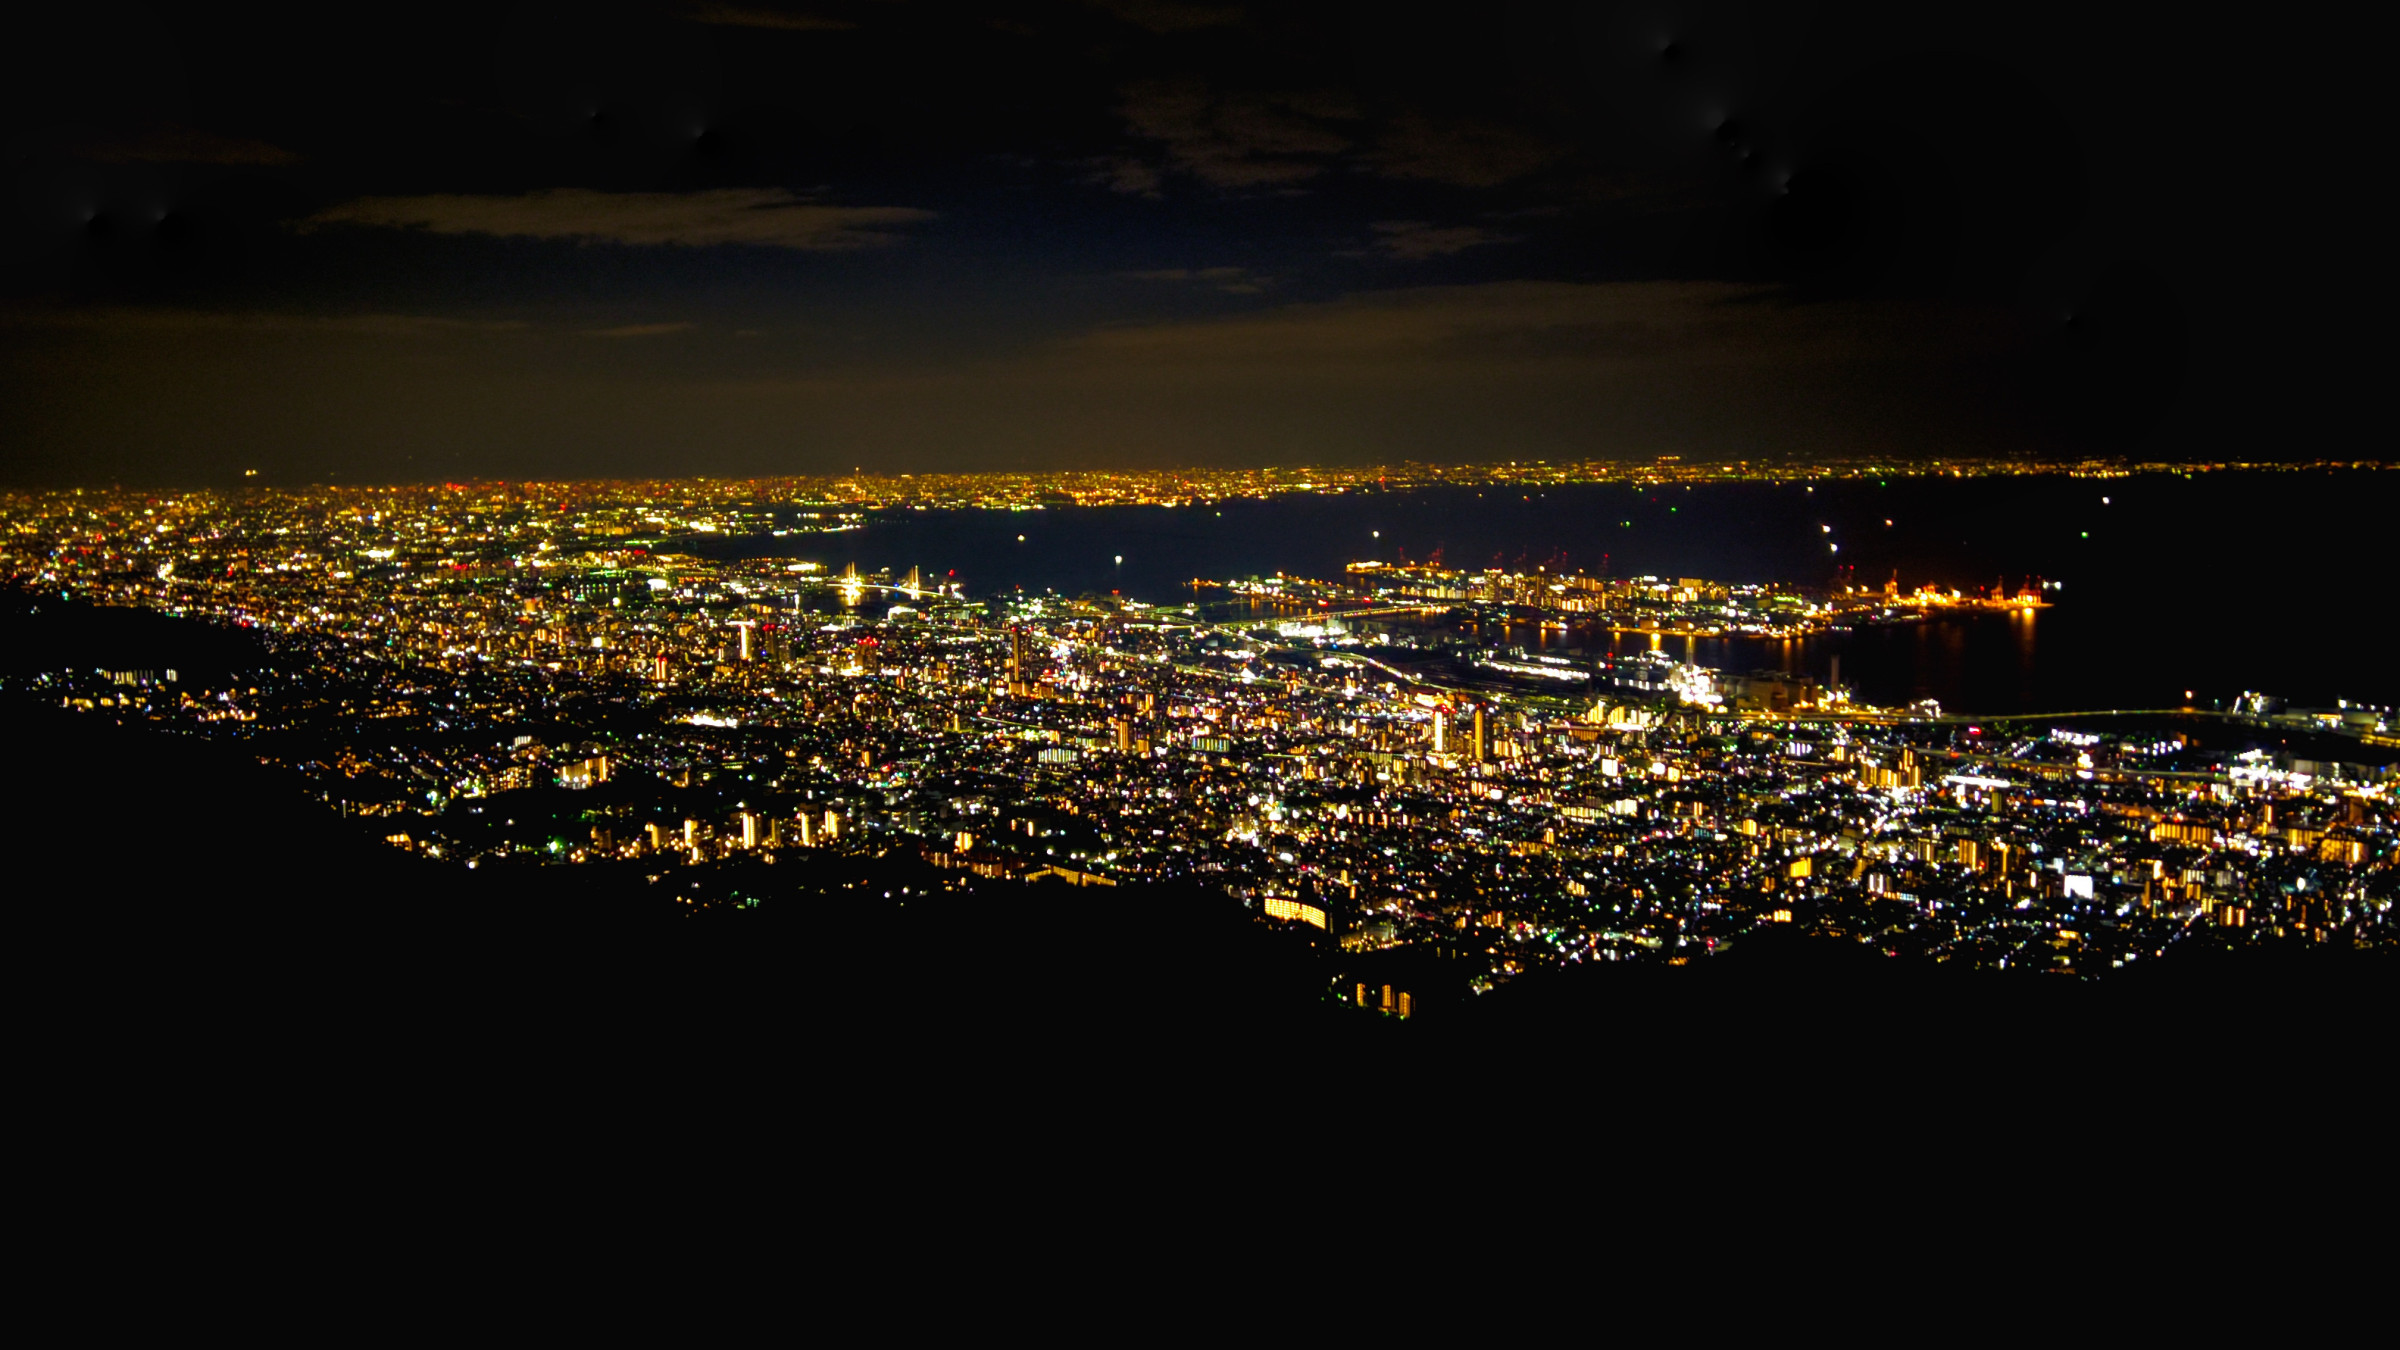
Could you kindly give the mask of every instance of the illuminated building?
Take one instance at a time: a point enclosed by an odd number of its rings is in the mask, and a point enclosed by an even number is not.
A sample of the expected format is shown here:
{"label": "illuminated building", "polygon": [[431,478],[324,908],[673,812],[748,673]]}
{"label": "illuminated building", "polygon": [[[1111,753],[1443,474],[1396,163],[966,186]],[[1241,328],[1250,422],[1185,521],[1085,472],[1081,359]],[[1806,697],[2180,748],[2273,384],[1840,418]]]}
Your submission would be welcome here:
{"label": "illuminated building", "polygon": [[1027,658],[1025,633],[1022,624],[1012,624],[1009,628],[1009,643],[1007,661],[1007,693],[1012,697],[1030,697],[1030,681],[1027,674],[1029,666]]}
{"label": "illuminated building", "polygon": [[1299,899],[1279,896],[1268,896],[1261,900],[1261,908],[1269,917],[1300,922],[1325,931],[1328,927],[1327,915],[1322,908]]}
{"label": "illuminated building", "polygon": [[559,785],[573,789],[585,789],[596,783],[609,781],[610,765],[605,755],[572,762],[561,767],[558,773]]}

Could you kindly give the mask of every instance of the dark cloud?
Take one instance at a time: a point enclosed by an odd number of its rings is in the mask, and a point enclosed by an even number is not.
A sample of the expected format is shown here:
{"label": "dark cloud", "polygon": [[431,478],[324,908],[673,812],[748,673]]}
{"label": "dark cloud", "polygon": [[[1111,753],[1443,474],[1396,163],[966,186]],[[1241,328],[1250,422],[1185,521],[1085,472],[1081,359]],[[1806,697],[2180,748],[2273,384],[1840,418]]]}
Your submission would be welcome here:
{"label": "dark cloud", "polygon": [[261,140],[223,135],[192,127],[172,124],[154,124],[130,130],[69,129],[30,139],[33,146],[45,145],[69,156],[104,163],[198,164],[228,166],[281,167],[300,163],[300,155]]}
{"label": "dark cloud", "polygon": [[1094,172],[1084,181],[1108,187],[1111,191],[1153,199],[1162,199],[1163,174],[1159,168],[1133,156],[1114,155],[1097,157],[1087,163]]}
{"label": "dark cloud", "polygon": [[1244,268],[1229,266],[1221,266],[1198,269],[1163,269],[1123,273],[1130,279],[1160,281],[1227,281],[1239,279],[1244,275]]}
{"label": "dark cloud", "polygon": [[811,13],[763,6],[715,3],[705,1],[686,5],[679,11],[683,17],[697,23],[720,26],[803,32],[853,31],[860,26],[855,22]]}
{"label": "dark cloud", "polygon": [[1132,135],[1161,145],[1170,166],[1216,188],[1241,189],[1292,184],[1315,178],[1355,142],[1343,125],[1356,119],[1356,112],[1341,95],[1322,91],[1275,92],[1219,89],[1198,78],[1140,81],[1125,88],[1120,111]]}
{"label": "dark cloud", "polygon": [[[1127,361],[1185,367],[1267,365],[1295,372],[1312,362],[1350,363],[1398,358],[1474,363],[1536,351],[1580,359],[1603,345],[1611,357],[1645,358],[1697,352],[1788,350],[1878,331],[1854,314],[1758,304],[1771,293],[1731,283],[1617,283],[1508,282],[1357,293],[1334,301],[1296,303],[1242,317],[1108,328],[1075,340],[1069,350]],[[1591,335],[1604,332],[1614,336],[1596,345]]]}
{"label": "dark cloud", "polygon": [[629,339],[673,335],[692,331],[698,326],[691,322],[656,322],[650,323],[623,325],[589,331],[590,336],[613,339]]}
{"label": "dark cloud", "polygon": [[269,337],[289,336],[320,337],[417,338],[524,333],[535,326],[522,319],[477,319],[391,313],[316,315],[269,311],[231,311],[141,307],[105,306],[74,308],[24,308],[0,311],[0,329],[59,330],[122,338]]}
{"label": "dark cloud", "polygon": [[1479,226],[1439,226],[1423,221],[1397,220],[1373,222],[1371,227],[1375,233],[1374,247],[1386,255],[1402,261],[1420,261],[1454,255],[1479,246],[1516,242],[1523,236],[1506,234]]}
{"label": "dark cloud", "polygon": [[1184,0],[1086,0],[1089,8],[1156,34],[1188,33],[1242,23],[1245,14],[1240,6],[1188,2]]}
{"label": "dark cloud", "polygon": [[1517,181],[1560,160],[1567,151],[1523,129],[1496,121],[1473,119],[1440,119],[1417,113],[1403,113],[1379,130],[1374,147],[1362,158],[1374,171],[1393,178],[1422,180],[1466,188],[1487,188]]}
{"label": "dark cloud", "polygon": [[1245,268],[1237,266],[1218,266],[1196,269],[1159,269],[1122,273],[1127,279],[1147,281],[1201,283],[1225,293],[1246,295],[1263,293],[1273,282],[1273,278],[1254,274]]}
{"label": "dark cloud", "polygon": [[814,251],[835,251],[886,246],[902,238],[891,228],[933,219],[934,212],[904,207],[840,207],[811,202],[779,189],[721,189],[684,193],[633,192],[609,193],[583,189],[555,189],[516,196],[433,195],[361,198],[322,210],[301,221],[303,231],[339,225],[425,230],[436,233],[585,241],[634,246],[707,246],[731,244]]}

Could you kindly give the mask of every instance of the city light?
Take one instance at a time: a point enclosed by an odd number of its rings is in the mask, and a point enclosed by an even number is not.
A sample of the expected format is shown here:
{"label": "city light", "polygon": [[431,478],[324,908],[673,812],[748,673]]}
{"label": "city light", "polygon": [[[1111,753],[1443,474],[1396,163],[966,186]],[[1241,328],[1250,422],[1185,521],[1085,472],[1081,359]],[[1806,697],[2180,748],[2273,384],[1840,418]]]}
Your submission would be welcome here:
{"label": "city light", "polygon": [[[1818,587],[1375,559],[1333,575],[1196,578],[1168,601],[1008,589],[980,599],[919,567],[685,552],[673,531],[797,542],[925,502],[993,512],[1054,500],[1220,500],[1287,490],[1265,475],[1179,474],[760,482],[522,484],[224,494],[27,494],[0,523],[0,563],[22,586],[260,633],[336,683],[195,682],[188,670],[50,671],[26,686],[60,709],[231,736],[307,723],[328,698],[347,710],[302,761],[344,816],[395,817],[375,837],[445,865],[712,869],[787,858],[903,858],[983,884],[1191,882],[1349,950],[1459,949],[1463,979],[1503,980],[1560,959],[1667,960],[1734,949],[1760,925],[1788,926],[1965,963],[2097,975],[2203,929],[2252,940],[2363,941],[2387,920],[2360,885],[2392,853],[2392,785],[2360,762],[2208,750],[2183,731],[1947,715],[1935,699],[1874,707],[1829,670],[1718,669],[1689,655],[1695,641],[1804,639],[1985,611],[2030,618],[2062,590],[2061,581]],[[2362,744],[2400,744],[2391,708],[2292,709],[2253,692],[2216,719]],[[1418,468],[1418,481],[1540,482],[1526,474]],[[571,828],[542,813],[541,792],[584,801]],[[710,782],[739,790],[720,812],[699,806]],[[1339,487],[1346,470],[1315,470],[1319,492]]]}

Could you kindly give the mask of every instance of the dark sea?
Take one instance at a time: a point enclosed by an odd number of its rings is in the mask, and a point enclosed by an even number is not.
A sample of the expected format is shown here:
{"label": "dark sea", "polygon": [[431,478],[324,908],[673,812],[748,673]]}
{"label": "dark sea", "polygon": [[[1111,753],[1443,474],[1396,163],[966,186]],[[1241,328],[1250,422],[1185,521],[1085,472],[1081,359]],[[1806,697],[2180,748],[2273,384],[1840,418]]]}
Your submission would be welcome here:
{"label": "dark sea", "polygon": [[[1777,669],[1824,678],[1838,654],[1842,679],[1862,700],[1890,705],[1932,696],[1951,712],[1988,713],[2167,707],[2261,690],[2305,704],[2400,702],[2400,565],[2400,472],[2313,470],[2080,479],[2060,476],[1668,487],[1582,486],[1527,493],[1453,488],[1233,501],[1197,507],[1056,508],[1018,512],[893,511],[850,533],[678,543],[711,554],[780,555],[958,580],[973,596],[1018,590],[1110,594],[1161,603],[1220,596],[1191,583],[1285,574],[1333,578],[1354,560],[1408,561],[1824,586],[1844,580],[1982,589],[2037,579],[2061,583],[2052,608],[2025,617],[1975,616],[1833,634],[1791,643],[1669,640],[1674,654],[1727,670]],[[1607,647],[1607,634],[1528,632],[1524,643]]]}

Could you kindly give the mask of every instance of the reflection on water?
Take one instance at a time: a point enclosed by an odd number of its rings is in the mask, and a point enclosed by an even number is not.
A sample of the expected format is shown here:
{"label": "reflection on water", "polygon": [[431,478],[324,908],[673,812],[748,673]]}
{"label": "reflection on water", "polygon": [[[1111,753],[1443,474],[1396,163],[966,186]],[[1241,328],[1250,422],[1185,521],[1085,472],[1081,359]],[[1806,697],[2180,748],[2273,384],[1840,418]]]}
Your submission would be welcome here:
{"label": "reflection on water", "polygon": [[[1185,508],[1131,507],[1016,512],[884,511],[850,533],[694,542],[714,554],[768,553],[903,572],[913,565],[978,597],[1013,591],[1111,594],[1171,604],[1224,598],[1191,582],[1289,574],[1335,578],[1350,561],[1446,558],[1451,567],[1500,566],[1828,585],[1826,535],[1839,538],[1849,578],[1978,587],[2040,575],[2066,586],[2056,608],[2032,614],[1970,615],[1793,640],[1667,638],[1658,650],[1737,673],[1772,668],[1825,680],[1838,656],[1842,680],[1862,701],[1898,705],[1931,696],[1959,712],[2168,707],[2190,686],[2222,699],[2258,687],[2306,702],[2400,699],[2400,669],[2355,633],[2390,568],[2377,552],[2400,503],[2400,474],[2223,474],[2145,475],[2109,483],[2107,506],[2095,484],[2058,475],[1992,480],[1864,480],[1816,485],[1724,484],[1679,491],[1600,485],[1486,497],[1464,490],[1312,495]],[[2305,523],[2315,585],[2299,585],[2252,547],[2192,548],[2192,540],[2256,538],[2260,521]],[[1533,651],[1629,652],[1653,647],[1649,635],[1524,626],[1509,637]]]}
{"label": "reflection on water", "polygon": [[[2122,666],[2081,659],[2074,646],[2093,642],[2091,632],[2073,632],[2077,611],[2063,607],[2051,610],[1969,613],[1790,638],[1689,636],[1610,628],[1601,622],[1474,622],[1466,619],[1376,620],[1398,634],[1414,631],[1430,635],[1446,630],[1470,633],[1504,647],[1583,659],[1654,652],[1727,673],[1780,672],[1849,688],[1856,702],[1894,708],[1932,697],[1949,711],[1988,714],[2166,707],[2174,702],[2128,680]],[[1313,614],[1312,605],[1246,597],[1202,603],[1201,616],[1214,622],[1267,624]],[[2040,633],[2067,627],[2068,656],[2042,663]]]}
{"label": "reflection on water", "polygon": [[[1589,659],[1654,652],[1727,673],[1780,672],[1850,688],[1856,701],[1881,706],[1901,706],[1931,697],[1952,710],[1989,713],[2135,706],[2086,670],[2072,666],[2062,680],[2037,662],[2037,634],[2059,611],[2013,611],[1945,616],[1923,621],[1827,632],[1800,637],[1699,637],[1610,628],[1597,622],[1461,622],[1460,627],[1498,644],[1537,653]],[[1211,607],[1209,616],[1220,621],[1265,623],[1307,615],[1311,606],[1252,600]],[[1405,620],[1378,621],[1398,631],[1436,632],[1451,625],[1431,618],[1424,625]]]}
{"label": "reflection on water", "polygon": [[[2004,614],[1973,614],[1787,638],[1739,637],[1672,637],[1592,626],[1511,625],[1504,641],[1535,651],[1623,655],[1661,651],[1679,660],[1737,674],[1768,670],[1848,686],[1860,702],[1894,707],[1930,697],[1957,709],[1997,713],[2051,707],[2037,674],[2037,632],[2047,620],[2043,612],[2017,611]],[[2113,701],[2093,693],[2102,707]]]}

